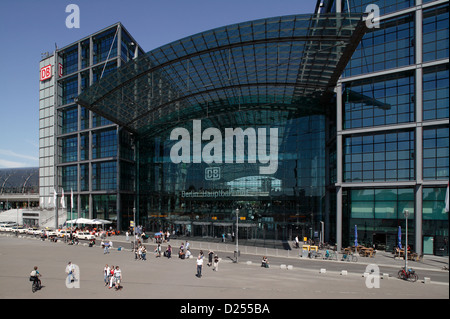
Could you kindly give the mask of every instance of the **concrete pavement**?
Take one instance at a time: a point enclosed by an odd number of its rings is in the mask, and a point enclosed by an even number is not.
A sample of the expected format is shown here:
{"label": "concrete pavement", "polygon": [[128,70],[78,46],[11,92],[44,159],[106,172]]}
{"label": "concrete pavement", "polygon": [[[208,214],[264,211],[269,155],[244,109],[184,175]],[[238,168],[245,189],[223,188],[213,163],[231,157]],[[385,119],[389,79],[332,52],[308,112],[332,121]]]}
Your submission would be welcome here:
{"label": "concrete pavement", "polygon": [[[155,243],[147,243],[148,261],[135,261],[133,253],[129,250],[124,236],[111,237],[115,248],[105,255],[100,247],[87,247],[83,241],[80,245],[72,246],[60,242],[54,243],[37,239],[9,237],[0,234],[0,298],[5,299],[13,298],[76,299],[128,298],[149,299],[227,300],[231,298],[240,300],[293,299],[393,299],[404,298],[411,299],[420,298],[449,299],[448,272],[438,269],[441,261],[433,259],[424,259],[423,270],[413,266],[419,272],[432,271],[436,279],[439,273],[443,279],[438,281],[431,277],[431,283],[423,283],[422,279],[415,283],[399,280],[394,276],[403,262],[381,255],[372,261],[380,262],[380,274],[391,267],[393,275],[379,279],[379,288],[368,288],[367,278],[364,273],[369,262],[361,261],[355,263],[304,259],[296,256],[282,257],[280,251],[260,250],[250,253],[250,247],[240,246],[241,254],[238,264],[233,262],[233,248],[217,243],[211,243],[189,240],[194,256],[201,249],[206,255],[209,249],[214,250],[222,259],[219,265],[219,271],[215,272],[205,264],[202,279],[197,278],[195,260],[182,260],[177,258],[178,242],[185,239],[170,240],[174,250],[174,256],[170,260],[164,257],[156,258],[152,252]],[[123,272],[123,290],[117,291],[104,287],[102,271],[105,264],[119,265]],[[65,271],[68,260],[77,265],[80,271],[80,288],[68,288],[65,283]],[[44,288],[33,295],[28,277],[33,265],[38,265],[43,277]],[[268,269],[259,267],[261,255],[267,255],[272,267]],[[118,245],[124,247],[121,251],[117,250]],[[286,269],[289,264],[293,269]],[[341,273],[345,269],[347,274]]]}
{"label": "concrete pavement", "polygon": [[[262,256],[266,256],[271,260],[274,265],[288,264],[296,265],[300,267],[320,269],[327,266],[331,269],[347,268],[360,269],[362,274],[366,266],[370,264],[374,264],[391,272],[391,276],[396,276],[398,270],[405,266],[405,262],[403,259],[395,257],[391,252],[378,251],[373,258],[358,256],[357,262],[351,262],[341,261],[343,254],[338,254],[338,260],[325,260],[322,258],[309,258],[301,257],[301,249],[296,249],[284,243],[274,241],[267,245],[273,247],[264,247],[258,246],[258,243],[249,245],[249,241],[240,240],[239,249],[241,256],[237,259],[243,262],[250,261],[254,263],[259,263]],[[207,238],[207,239],[183,237],[169,240],[174,252],[177,252],[181,244],[189,241],[191,250],[196,254],[201,250],[206,254],[210,250],[217,252],[230,260],[235,260],[234,252],[236,249],[236,243],[231,241],[223,243],[218,239]],[[444,257],[429,255],[425,255],[421,261],[414,261],[408,260],[408,268],[414,268],[417,272],[422,273],[421,277],[429,277],[432,273],[434,278],[441,282],[448,283],[449,281],[448,270],[443,269],[448,266],[449,261],[448,257]],[[108,237],[108,240],[112,240],[115,248],[121,246],[126,249],[130,249],[131,235],[127,241],[124,235]],[[143,244],[149,247],[151,252],[156,246],[156,243],[150,239]],[[166,249],[168,243],[161,243],[162,251]],[[319,251],[324,255],[324,251]],[[97,240],[97,244],[101,243]]]}

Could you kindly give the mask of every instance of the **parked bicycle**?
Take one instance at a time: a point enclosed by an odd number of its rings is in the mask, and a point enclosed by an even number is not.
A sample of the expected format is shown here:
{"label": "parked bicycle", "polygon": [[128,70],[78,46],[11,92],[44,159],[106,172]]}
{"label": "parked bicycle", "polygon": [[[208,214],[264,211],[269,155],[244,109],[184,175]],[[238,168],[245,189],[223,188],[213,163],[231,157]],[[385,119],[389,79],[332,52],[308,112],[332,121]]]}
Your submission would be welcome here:
{"label": "parked bicycle", "polygon": [[344,254],[342,258],[342,261],[357,262],[358,260],[357,256],[353,254]]}
{"label": "parked bicycle", "polygon": [[415,282],[418,280],[418,276],[413,269],[409,268],[406,272],[404,266],[398,273],[398,277],[399,279],[408,280],[414,282]]}
{"label": "parked bicycle", "polygon": [[324,259],[327,260],[336,260],[336,261],[338,260],[338,256],[336,252],[332,250],[326,250],[325,252]]}

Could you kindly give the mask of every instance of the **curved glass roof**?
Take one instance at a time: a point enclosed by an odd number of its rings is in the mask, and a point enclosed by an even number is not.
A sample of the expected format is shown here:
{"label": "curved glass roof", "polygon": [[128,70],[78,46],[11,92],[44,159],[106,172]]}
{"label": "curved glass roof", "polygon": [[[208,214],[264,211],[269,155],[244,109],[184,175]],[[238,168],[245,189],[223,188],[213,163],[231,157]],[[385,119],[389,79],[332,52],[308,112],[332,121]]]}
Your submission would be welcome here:
{"label": "curved glass roof", "polygon": [[78,97],[77,103],[137,134],[153,134],[170,123],[177,123],[202,116],[246,110],[258,110],[283,109],[310,114],[324,113],[322,99],[332,91],[341,73],[366,30],[361,14],[347,14],[295,15],[263,19],[226,26],[201,33],[179,40],[156,49],[124,65],[96,83]]}
{"label": "curved glass roof", "polygon": [[9,168],[5,169],[0,169],[0,194],[13,193],[20,194],[35,193],[39,193],[39,168]]}

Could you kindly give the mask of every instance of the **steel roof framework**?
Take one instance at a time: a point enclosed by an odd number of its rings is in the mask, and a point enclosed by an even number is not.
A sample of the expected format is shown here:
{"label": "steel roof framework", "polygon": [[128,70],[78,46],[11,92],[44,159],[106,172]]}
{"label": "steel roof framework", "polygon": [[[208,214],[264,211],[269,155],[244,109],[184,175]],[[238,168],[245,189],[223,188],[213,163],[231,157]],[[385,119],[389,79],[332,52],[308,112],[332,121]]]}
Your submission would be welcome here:
{"label": "steel roof framework", "polygon": [[361,14],[297,15],[256,20],[223,27],[197,34],[158,48],[124,65],[116,71],[103,78],[81,94],[76,101],[83,106],[139,135],[153,135],[167,127],[190,119],[245,110],[286,110],[308,114],[324,113],[323,100],[326,95],[331,93],[341,73],[366,30]]}

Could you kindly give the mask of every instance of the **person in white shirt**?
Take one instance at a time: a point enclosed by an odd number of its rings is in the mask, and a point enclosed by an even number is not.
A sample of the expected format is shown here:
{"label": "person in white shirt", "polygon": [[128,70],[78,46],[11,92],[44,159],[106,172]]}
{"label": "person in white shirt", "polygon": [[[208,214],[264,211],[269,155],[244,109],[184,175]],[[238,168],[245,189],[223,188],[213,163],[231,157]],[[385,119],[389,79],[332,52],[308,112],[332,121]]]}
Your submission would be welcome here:
{"label": "person in white shirt", "polygon": [[110,267],[106,264],[104,268],[104,278],[105,286],[107,286],[109,281],[110,269]]}
{"label": "person in white shirt", "polygon": [[203,260],[200,255],[199,255],[196,262],[197,268],[197,272],[196,276],[199,278],[203,277],[202,276]]}
{"label": "person in white shirt", "polygon": [[115,282],[115,286],[116,290],[120,289],[121,288],[120,284],[121,284],[122,277],[122,273],[118,266],[116,266],[116,268],[114,272]]}
{"label": "person in white shirt", "polygon": [[68,275],[67,279],[69,283],[75,281],[75,268],[71,262],[70,260],[67,266],[66,265],[66,270],[65,270]]}

